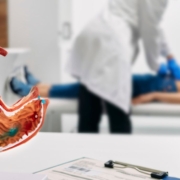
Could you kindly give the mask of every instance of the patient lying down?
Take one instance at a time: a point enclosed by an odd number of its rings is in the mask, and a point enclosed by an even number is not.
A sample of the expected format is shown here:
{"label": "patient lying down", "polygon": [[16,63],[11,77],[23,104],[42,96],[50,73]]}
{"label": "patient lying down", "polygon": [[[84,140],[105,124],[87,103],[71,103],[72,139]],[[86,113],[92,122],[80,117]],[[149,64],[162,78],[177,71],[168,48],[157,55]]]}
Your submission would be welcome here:
{"label": "patient lying down", "polygon": [[[180,68],[176,65],[171,67],[171,71],[172,73],[162,75],[153,75],[149,74],[143,75],[133,75],[132,78],[132,86],[133,90],[132,97],[132,103],[135,105],[152,102],[155,101],[169,103],[180,103],[180,78],[178,81],[177,72],[177,67],[180,73]],[[33,86],[36,86],[39,90],[40,96],[45,97],[56,98],[60,98],[73,99],[78,98],[79,91],[80,89],[80,83],[64,84],[52,85],[44,84],[39,81],[32,75],[27,68],[28,67],[23,67],[25,76],[27,83],[24,83],[15,76],[12,78],[10,82],[10,86],[14,93],[18,94],[20,96],[26,96],[30,91]]]}

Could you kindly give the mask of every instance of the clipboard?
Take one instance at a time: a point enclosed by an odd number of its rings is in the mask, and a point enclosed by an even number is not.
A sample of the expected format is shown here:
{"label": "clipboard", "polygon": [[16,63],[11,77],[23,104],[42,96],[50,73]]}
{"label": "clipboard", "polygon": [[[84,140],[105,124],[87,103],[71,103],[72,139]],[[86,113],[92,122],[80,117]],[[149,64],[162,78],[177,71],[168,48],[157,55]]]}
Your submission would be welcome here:
{"label": "clipboard", "polygon": [[146,179],[150,180],[157,179],[157,177],[151,177],[151,173],[166,173],[162,179],[163,180],[180,180],[180,179],[176,178],[173,178],[168,176],[168,172],[164,171],[161,171],[140,166],[124,163],[117,161],[110,161],[104,162],[93,159],[87,158],[83,157],[85,158],[81,158],[65,163],[43,170],[37,172],[34,174],[44,174],[48,175],[49,179],[56,180],[101,180],[105,179],[108,180],[117,180],[121,179],[136,180],[141,180]]}

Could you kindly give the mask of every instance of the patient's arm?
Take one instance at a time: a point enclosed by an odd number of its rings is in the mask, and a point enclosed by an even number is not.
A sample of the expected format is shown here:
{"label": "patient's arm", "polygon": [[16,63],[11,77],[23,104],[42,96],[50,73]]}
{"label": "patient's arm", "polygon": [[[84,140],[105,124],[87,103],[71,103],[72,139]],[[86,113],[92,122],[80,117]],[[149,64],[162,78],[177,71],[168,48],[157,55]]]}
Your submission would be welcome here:
{"label": "patient's arm", "polygon": [[155,95],[154,100],[156,100],[162,102],[168,103],[179,104],[180,104],[180,93],[155,93],[154,97]]}
{"label": "patient's arm", "polygon": [[135,105],[147,103],[149,103],[153,101],[157,101],[167,103],[179,104],[180,102],[180,93],[168,93],[154,92],[156,93],[151,93],[139,96],[139,97],[133,99],[132,104]]}
{"label": "patient's arm", "polygon": [[155,100],[155,94],[157,93],[148,93],[150,94],[145,94],[137,97],[132,100],[132,104],[135,105],[137,105],[151,102]]}

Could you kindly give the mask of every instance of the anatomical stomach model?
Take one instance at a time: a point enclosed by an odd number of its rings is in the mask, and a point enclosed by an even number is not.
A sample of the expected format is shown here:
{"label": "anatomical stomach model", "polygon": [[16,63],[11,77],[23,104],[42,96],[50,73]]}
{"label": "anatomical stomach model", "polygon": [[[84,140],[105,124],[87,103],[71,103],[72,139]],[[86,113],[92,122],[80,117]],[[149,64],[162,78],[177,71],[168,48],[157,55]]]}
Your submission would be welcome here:
{"label": "anatomical stomach model", "polygon": [[7,55],[7,51],[0,47],[0,55],[5,56]]}
{"label": "anatomical stomach model", "polygon": [[[48,104],[49,104],[49,100],[39,97],[38,89],[35,86],[31,91],[28,96],[26,96],[21,99],[16,103],[13,106],[9,107],[5,104],[1,98],[0,99],[0,152],[8,150],[27,142],[37,134],[43,125],[46,112]],[[6,55],[5,51],[1,48],[0,49],[0,54],[3,52],[4,57]]]}

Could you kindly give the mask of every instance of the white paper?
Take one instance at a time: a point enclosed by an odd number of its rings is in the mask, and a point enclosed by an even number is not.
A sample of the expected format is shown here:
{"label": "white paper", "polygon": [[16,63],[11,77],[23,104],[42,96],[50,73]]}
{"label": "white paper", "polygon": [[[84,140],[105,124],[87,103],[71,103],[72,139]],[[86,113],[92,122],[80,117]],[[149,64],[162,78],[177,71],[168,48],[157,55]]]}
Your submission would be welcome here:
{"label": "white paper", "polygon": [[152,179],[149,175],[142,173],[141,173],[136,170],[128,168],[118,168],[113,169],[105,168],[104,166],[104,162],[86,158],[84,158],[76,161],[65,164],[57,167],[40,172],[40,173],[49,175],[48,176],[48,180],[141,180],[145,179],[148,180]]}

